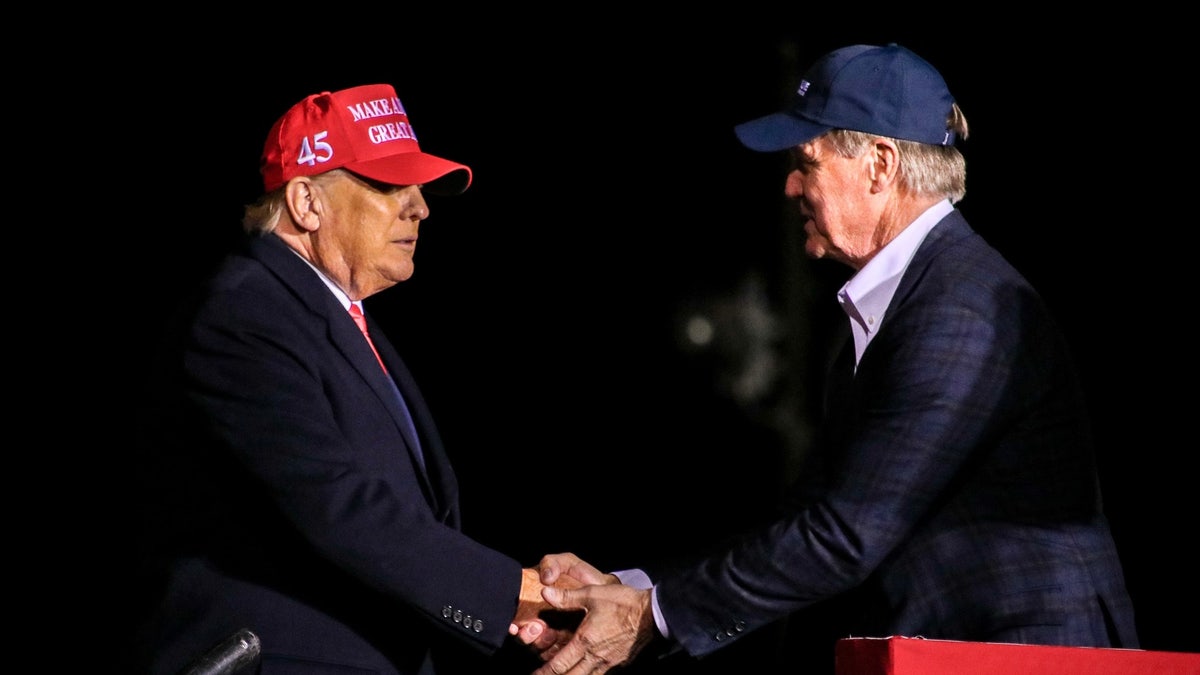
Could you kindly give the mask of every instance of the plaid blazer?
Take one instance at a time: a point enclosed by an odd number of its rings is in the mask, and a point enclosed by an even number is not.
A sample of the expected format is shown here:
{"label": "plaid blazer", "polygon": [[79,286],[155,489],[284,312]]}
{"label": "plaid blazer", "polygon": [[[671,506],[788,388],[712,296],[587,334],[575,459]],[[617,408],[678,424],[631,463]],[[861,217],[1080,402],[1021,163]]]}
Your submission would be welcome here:
{"label": "plaid blazer", "polygon": [[931,231],[915,253],[877,333],[830,406],[814,454],[781,517],[704,560],[665,571],[656,579],[658,604],[673,636],[692,655],[705,655],[787,615],[829,610],[819,624],[827,637],[904,635],[946,639],[1090,646],[1137,647],[1133,613],[1118,554],[1103,510],[1088,416],[1069,348],[1038,293],[955,209]]}

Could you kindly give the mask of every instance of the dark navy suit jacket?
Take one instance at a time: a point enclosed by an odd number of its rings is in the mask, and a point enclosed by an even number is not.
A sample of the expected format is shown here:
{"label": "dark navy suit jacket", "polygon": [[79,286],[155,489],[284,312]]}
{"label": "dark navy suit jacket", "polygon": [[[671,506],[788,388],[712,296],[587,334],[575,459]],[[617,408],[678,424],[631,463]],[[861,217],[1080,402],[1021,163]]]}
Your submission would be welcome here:
{"label": "dark navy suit jacket", "polygon": [[[830,637],[903,635],[945,639],[1094,646],[1137,647],[1133,610],[1102,504],[1085,403],[1066,343],[1032,286],[953,211],[933,228],[916,252],[849,386],[831,406],[815,455],[789,509],[779,519],[704,562],[680,567],[655,578],[659,603],[672,634],[688,653],[701,656],[799,610],[827,610],[827,618],[815,623]],[[833,643],[820,646],[832,657]]]}
{"label": "dark navy suit jacket", "polygon": [[377,328],[371,336],[414,417],[427,469],[423,472],[404,438],[398,398],[353,320],[314,271],[276,236],[254,238],[220,267],[183,326],[182,339],[164,360],[167,382],[153,390],[144,462],[149,484],[146,580],[155,584],[147,599],[152,612],[139,639],[151,673],[175,673],[221,639],[246,627],[262,640],[262,673],[325,672],[415,673],[428,671],[430,646],[448,634],[488,655],[502,646],[519,596],[521,564],[467,537],[460,530],[457,482],[428,408],[402,359]]}

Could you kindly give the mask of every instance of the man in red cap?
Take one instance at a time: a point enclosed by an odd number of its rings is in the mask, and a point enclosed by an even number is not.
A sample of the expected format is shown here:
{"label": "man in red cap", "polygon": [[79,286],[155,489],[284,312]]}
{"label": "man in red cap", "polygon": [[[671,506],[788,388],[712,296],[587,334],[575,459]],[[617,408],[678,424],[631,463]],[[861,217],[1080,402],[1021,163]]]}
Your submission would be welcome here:
{"label": "man in red cap", "polygon": [[138,637],[139,672],[173,674],[192,666],[244,659],[262,672],[429,674],[439,662],[437,644],[449,643],[453,650],[495,654],[508,644],[529,653],[507,633],[510,622],[523,622],[545,608],[537,575],[510,556],[482,545],[461,533],[457,482],[430,411],[403,360],[362,308],[362,300],[411,278],[421,222],[430,216],[425,194],[460,194],[472,181],[469,167],[423,152],[407,114],[391,86],[380,84],[312,95],[290,108],[270,129],[260,164],[266,193],[244,212],[246,242],[220,265],[188,312],[163,364],[161,386],[154,389],[145,439],[148,530],[146,579],[156,584],[152,608]]}
{"label": "man in red cap", "polygon": [[511,628],[523,641],[536,643],[548,660],[539,674],[598,673],[631,660],[653,640],[667,648],[702,658],[785,618],[803,630],[791,631],[783,652],[811,656],[780,669],[831,674],[836,637],[895,635],[955,640],[1124,648],[1138,647],[1132,605],[1102,502],[1085,402],[1070,350],[1041,298],[1025,278],[971,228],[955,205],[966,195],[966,161],[954,144],[968,134],[966,119],[936,68],[902,45],[852,45],[831,51],[806,71],[788,108],[734,127],[738,139],[752,151],[788,153],[792,162],[783,188],[804,221],[807,255],[841,262],[853,271],[836,297],[846,315],[844,346],[830,373],[818,443],[778,518],[703,558],[664,567],[603,574],[572,554],[550,555],[539,564],[546,584],[570,575],[593,586],[543,591],[556,607],[588,610],[570,643],[535,622]]}

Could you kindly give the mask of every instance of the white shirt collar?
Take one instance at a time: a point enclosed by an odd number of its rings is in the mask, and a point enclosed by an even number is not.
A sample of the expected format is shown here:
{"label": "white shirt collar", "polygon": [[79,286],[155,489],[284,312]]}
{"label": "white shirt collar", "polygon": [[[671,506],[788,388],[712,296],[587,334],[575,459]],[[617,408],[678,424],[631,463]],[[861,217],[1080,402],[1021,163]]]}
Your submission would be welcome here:
{"label": "white shirt collar", "polygon": [[352,303],[347,294],[338,287],[330,278],[314,265],[293,249],[289,249],[298,257],[313,270],[340,302],[345,310],[349,311],[351,304],[356,304],[362,309],[361,301],[357,303]]}
{"label": "white shirt collar", "polygon": [[855,343],[857,364],[870,341],[882,326],[884,317],[905,270],[922,241],[933,227],[952,211],[953,207],[949,200],[942,200],[931,206],[887,244],[861,269],[842,286],[837,295],[838,301],[849,318]]}

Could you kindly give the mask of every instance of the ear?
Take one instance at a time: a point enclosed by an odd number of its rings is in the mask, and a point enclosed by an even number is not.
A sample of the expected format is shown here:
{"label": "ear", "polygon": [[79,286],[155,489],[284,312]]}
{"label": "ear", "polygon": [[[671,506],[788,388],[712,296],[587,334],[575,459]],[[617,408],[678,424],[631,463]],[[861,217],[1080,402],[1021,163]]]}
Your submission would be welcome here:
{"label": "ear", "polygon": [[900,160],[899,149],[893,141],[883,138],[875,138],[872,155],[872,162],[870,168],[871,188],[873,193],[881,192],[893,185],[897,179],[899,172]]}
{"label": "ear", "polygon": [[321,216],[323,212],[323,205],[319,198],[319,187],[308,177],[296,177],[289,181],[285,188],[285,203],[292,220],[298,229],[308,232],[313,232],[319,228]]}

